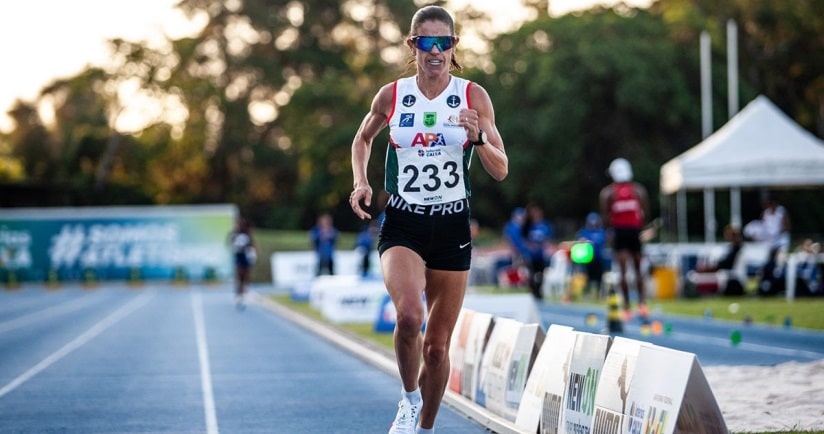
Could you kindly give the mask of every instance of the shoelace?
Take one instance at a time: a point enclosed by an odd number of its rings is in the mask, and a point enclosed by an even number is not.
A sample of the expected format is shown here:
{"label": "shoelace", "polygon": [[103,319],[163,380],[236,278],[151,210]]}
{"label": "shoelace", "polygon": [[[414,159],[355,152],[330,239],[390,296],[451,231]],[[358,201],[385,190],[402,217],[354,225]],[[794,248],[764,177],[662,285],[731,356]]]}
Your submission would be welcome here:
{"label": "shoelace", "polygon": [[416,406],[405,400],[403,400],[398,403],[400,410],[396,418],[396,424],[399,423],[409,421],[414,423],[416,418]]}

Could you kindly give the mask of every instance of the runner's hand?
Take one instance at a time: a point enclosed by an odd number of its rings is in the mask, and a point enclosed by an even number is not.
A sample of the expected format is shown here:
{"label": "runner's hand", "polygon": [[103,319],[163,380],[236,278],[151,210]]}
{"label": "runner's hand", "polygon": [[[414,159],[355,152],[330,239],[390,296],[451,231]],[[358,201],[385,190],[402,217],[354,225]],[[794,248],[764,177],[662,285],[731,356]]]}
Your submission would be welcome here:
{"label": "runner's hand", "polygon": [[354,213],[361,219],[371,219],[371,216],[364,208],[371,206],[372,190],[370,186],[361,186],[354,189],[350,195],[349,200],[350,205]]}

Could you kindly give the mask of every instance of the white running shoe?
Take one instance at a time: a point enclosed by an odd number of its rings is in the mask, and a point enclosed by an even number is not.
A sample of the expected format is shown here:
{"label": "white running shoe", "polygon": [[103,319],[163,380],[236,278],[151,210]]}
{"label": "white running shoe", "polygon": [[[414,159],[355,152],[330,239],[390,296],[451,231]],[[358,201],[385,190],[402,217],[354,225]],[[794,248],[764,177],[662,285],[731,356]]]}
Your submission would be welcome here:
{"label": "white running shoe", "polygon": [[398,404],[399,409],[394,421],[390,427],[389,434],[415,434],[419,415],[422,402],[414,405],[408,400],[404,398]]}

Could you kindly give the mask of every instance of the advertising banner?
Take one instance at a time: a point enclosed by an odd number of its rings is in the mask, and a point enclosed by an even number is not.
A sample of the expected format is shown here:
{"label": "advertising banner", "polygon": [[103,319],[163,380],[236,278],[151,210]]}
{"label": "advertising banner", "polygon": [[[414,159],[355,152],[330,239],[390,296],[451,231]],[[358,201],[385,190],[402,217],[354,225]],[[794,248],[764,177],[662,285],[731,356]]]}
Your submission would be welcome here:
{"label": "advertising banner", "polygon": [[507,318],[496,318],[490,339],[483,356],[480,372],[480,389],[483,393],[485,407],[494,413],[511,421],[515,420],[530,368],[544,339],[544,333],[538,324],[524,324],[518,321]]}
{"label": "advertising banner", "polygon": [[465,360],[466,348],[472,326],[472,321],[476,312],[468,309],[464,308],[460,311],[450,342],[449,356],[450,362],[450,373],[447,386],[448,390],[461,395],[461,385]]}
{"label": "advertising banner", "polygon": [[547,369],[544,386],[545,392],[543,398],[538,433],[543,434],[555,434],[564,433],[564,430],[559,427],[563,410],[563,399],[566,392],[570,369],[570,361],[576,338],[575,331],[568,333],[562,333],[556,339],[554,344],[548,348]]}
{"label": "advertising banner", "polygon": [[694,354],[658,346],[642,346],[639,351],[636,368],[627,399],[628,407],[625,413],[624,432],[632,434],[671,434],[677,431],[701,434],[727,434],[726,424],[701,368]]}
{"label": "advertising banner", "polygon": [[559,431],[574,434],[590,434],[592,420],[594,412],[595,399],[601,372],[610,346],[611,340],[610,336],[575,331],[576,339],[570,360],[570,366],[563,406],[564,410],[561,415],[560,427]]}
{"label": "advertising banner", "polygon": [[636,364],[641,345],[653,345],[639,341],[616,336],[613,341],[604,363],[595,398],[595,409],[591,433],[596,434],[623,434],[624,415],[627,411],[627,400],[634,375],[636,371]]}
{"label": "advertising banner", "polygon": [[474,312],[466,342],[466,346],[463,358],[464,362],[462,371],[461,386],[461,394],[472,401],[483,405],[478,396],[479,385],[480,367],[483,359],[483,355],[489,342],[490,335],[494,327],[495,321],[493,315],[486,313],[478,312]]}
{"label": "advertising banner", "polygon": [[309,299],[310,305],[321,313],[323,317],[334,323],[352,323],[373,324],[377,321],[384,301],[388,294],[382,280],[363,278],[357,275],[325,275],[317,277],[312,283]]}
{"label": "advertising banner", "polygon": [[[297,286],[301,286],[317,277],[317,254],[314,250],[302,251],[278,252],[271,254],[270,262],[273,286],[277,289],[288,289],[292,292]],[[358,275],[360,272],[359,268],[362,258],[358,250],[336,250],[334,254],[335,270],[336,275]],[[377,251],[372,251],[370,258],[371,267],[368,277],[378,278],[382,276],[380,268],[380,261]],[[307,233],[307,246],[310,240]]]}
{"label": "advertising banner", "polygon": [[89,278],[90,273],[98,280],[120,280],[133,279],[136,273],[142,279],[168,279],[176,276],[197,281],[205,277],[217,279],[232,278],[233,261],[227,243],[227,238],[239,213],[234,205],[206,205],[201,206],[91,207],[53,208],[21,208],[0,210],[0,269],[5,273],[13,273],[21,281],[43,281],[50,279],[65,281],[77,281]]}
{"label": "advertising banner", "polygon": [[549,384],[553,381],[552,377],[566,364],[566,360],[574,344],[573,328],[552,323],[548,329],[543,343],[538,352],[535,362],[527,380],[515,422],[518,427],[530,432],[536,432],[541,416],[546,391]]}

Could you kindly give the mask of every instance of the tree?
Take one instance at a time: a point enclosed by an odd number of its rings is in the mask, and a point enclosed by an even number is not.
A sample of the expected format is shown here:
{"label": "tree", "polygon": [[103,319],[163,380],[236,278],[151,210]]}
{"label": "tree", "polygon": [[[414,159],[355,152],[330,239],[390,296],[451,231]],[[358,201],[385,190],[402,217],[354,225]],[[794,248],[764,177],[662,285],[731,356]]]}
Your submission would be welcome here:
{"label": "tree", "polygon": [[[824,135],[824,57],[809,54],[824,52],[824,41],[821,36],[824,25],[824,2],[816,0],[802,0],[787,2],[778,2],[763,0],[738,0],[723,2],[708,0],[659,0],[650,8],[651,12],[664,18],[677,44],[694,44],[701,30],[709,31],[713,41],[713,51],[718,54],[713,68],[721,74],[714,74],[714,83],[726,83],[726,22],[732,19],[738,26],[739,64],[742,100],[746,102],[763,93],[803,126],[820,137]],[[714,86],[715,99],[726,103],[727,90],[725,86]],[[719,104],[721,114],[727,112],[725,104]],[[722,117],[721,123],[727,119]]]}
{"label": "tree", "polygon": [[[72,186],[69,204],[234,202],[259,227],[308,228],[320,211],[331,211],[342,230],[353,230],[358,224],[346,203],[351,184],[349,154],[352,138],[378,87],[409,72],[404,41],[416,3],[385,0],[226,1],[216,0],[181,0],[178,8],[205,24],[194,34],[159,47],[117,39],[111,41],[111,64],[51,84],[35,104],[19,104],[12,113],[19,126],[0,143],[0,158],[18,165],[16,178],[29,182]],[[759,0],[660,0],[644,11],[620,5],[553,18],[546,15],[547,0],[522,0],[534,18],[507,34],[491,34],[490,17],[472,8],[455,10],[458,34],[468,36],[457,52],[466,68],[462,74],[489,90],[510,158],[510,177],[503,183],[494,182],[480,170],[472,170],[473,216],[489,227],[503,224],[511,208],[531,200],[540,203],[561,230],[571,231],[596,204],[597,193],[608,180],[605,170],[612,158],[622,156],[632,160],[636,177],[656,196],[660,165],[700,141],[698,34],[707,28],[713,36],[713,82],[725,83],[725,21],[731,17],[739,23],[742,102],[763,92],[811,131],[824,129],[821,56],[807,55],[821,51],[821,3],[813,0],[774,2]],[[373,188],[380,191],[384,135],[377,139],[370,166]],[[713,111],[724,114],[727,98],[724,86],[713,86]],[[47,105],[54,109],[54,122],[41,120],[37,111]],[[474,47],[469,42],[474,32],[489,43]],[[725,121],[717,115],[716,128]]]}
{"label": "tree", "polygon": [[633,161],[637,179],[651,187],[657,186],[657,164],[677,145],[688,141],[697,116],[690,111],[695,99],[691,95],[687,75],[694,66],[683,60],[676,46],[668,41],[668,30],[663,21],[644,10],[595,9],[581,14],[553,18],[545,17],[526,24],[513,33],[501,36],[495,43],[494,72],[478,80],[486,83],[498,110],[498,124],[507,144],[510,161],[510,179],[499,186],[510,207],[532,200],[542,204],[550,216],[578,221],[590,210],[596,209],[598,192],[608,181],[605,171],[611,160],[620,156]]}

